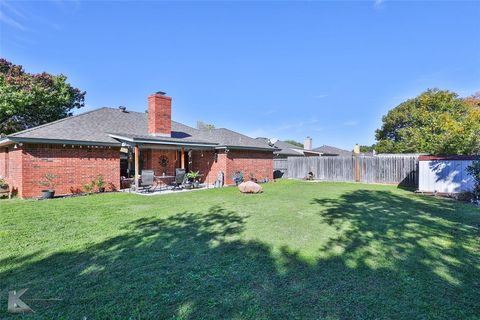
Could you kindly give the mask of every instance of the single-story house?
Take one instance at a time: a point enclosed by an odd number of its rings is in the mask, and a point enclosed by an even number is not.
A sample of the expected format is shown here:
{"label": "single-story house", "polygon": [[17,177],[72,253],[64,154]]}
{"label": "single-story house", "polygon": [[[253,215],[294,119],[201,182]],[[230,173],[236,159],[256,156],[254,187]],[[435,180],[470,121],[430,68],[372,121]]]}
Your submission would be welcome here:
{"label": "single-story house", "polygon": [[246,177],[251,173],[256,179],[273,178],[273,153],[276,149],[265,142],[224,128],[214,129],[197,129],[171,120],[171,106],[172,98],[160,92],[148,96],[148,112],[144,113],[129,111],[124,108],[101,108],[25,130],[0,139],[0,175],[21,198],[38,197],[44,187],[40,185],[46,174],[54,174],[57,185],[55,189],[57,194],[68,194],[80,189],[101,174],[111,189],[120,189],[121,176],[134,176],[136,184],[142,169],[153,169],[155,175],[175,175],[175,168],[183,168],[189,171],[200,171],[202,183],[214,184],[219,171],[224,172],[225,184],[234,184],[232,177],[235,171],[242,171]]}
{"label": "single-story house", "polygon": [[313,149],[313,151],[319,152],[324,156],[333,156],[348,157],[353,155],[353,152],[351,151],[346,150],[334,147],[333,146],[323,145],[323,146]]}
{"label": "single-story house", "polygon": [[275,140],[273,141],[267,138],[260,137],[256,139],[263,140],[269,144],[277,149],[274,153],[274,159],[285,159],[289,157],[301,157],[320,156],[322,153],[309,149],[305,149],[287,142],[279,140]]}

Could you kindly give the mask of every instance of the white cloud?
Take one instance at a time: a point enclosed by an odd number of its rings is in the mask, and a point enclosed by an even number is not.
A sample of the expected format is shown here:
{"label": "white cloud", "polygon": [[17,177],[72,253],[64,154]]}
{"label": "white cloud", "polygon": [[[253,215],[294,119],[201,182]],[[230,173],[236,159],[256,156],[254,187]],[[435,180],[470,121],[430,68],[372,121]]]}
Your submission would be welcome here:
{"label": "white cloud", "polygon": [[357,120],[349,120],[343,123],[346,126],[355,126],[359,124],[359,121]]}
{"label": "white cloud", "polygon": [[385,1],[386,0],[374,0],[374,8],[380,8]]}
{"label": "white cloud", "polygon": [[321,99],[326,97],[329,95],[325,94],[316,94],[318,95],[313,95],[313,97],[317,99]]}
{"label": "white cloud", "polygon": [[23,31],[26,31],[27,29],[21,22],[11,17],[6,15],[4,11],[0,11],[0,22],[8,25],[15,28],[19,29]]}
{"label": "white cloud", "polygon": [[276,113],[278,111],[274,110],[268,110],[264,112],[263,115],[265,116],[269,116]]}

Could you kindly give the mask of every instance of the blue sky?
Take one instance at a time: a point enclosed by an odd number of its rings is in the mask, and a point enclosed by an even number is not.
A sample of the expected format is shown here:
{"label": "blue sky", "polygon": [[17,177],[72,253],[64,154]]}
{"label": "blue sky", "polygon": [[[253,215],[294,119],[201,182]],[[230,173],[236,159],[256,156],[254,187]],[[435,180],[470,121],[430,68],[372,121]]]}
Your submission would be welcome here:
{"label": "blue sky", "polygon": [[367,1],[345,2],[152,2],[10,1],[0,0],[0,55],[32,72],[46,71],[66,74],[73,85],[87,91],[85,110],[99,107],[124,105],[131,110],[144,111],[147,107],[147,95],[161,89],[173,97],[173,119],[193,126],[199,120],[230,128],[252,136],[264,136],[303,141],[306,135],[313,137],[314,146],[325,144],[351,149],[354,143],[369,144],[374,143],[374,132],[381,124],[381,116],[402,101],[432,87],[454,90],[462,95],[469,95],[480,89],[480,1],[422,2]]}

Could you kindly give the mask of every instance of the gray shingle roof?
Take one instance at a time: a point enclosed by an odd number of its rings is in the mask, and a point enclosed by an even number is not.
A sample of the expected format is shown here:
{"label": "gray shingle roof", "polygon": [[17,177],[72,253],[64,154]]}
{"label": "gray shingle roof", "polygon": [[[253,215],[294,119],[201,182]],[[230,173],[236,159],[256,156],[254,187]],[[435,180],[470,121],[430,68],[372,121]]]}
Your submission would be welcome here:
{"label": "gray shingle roof", "polygon": [[[314,154],[319,152],[312,150],[307,150],[289,143],[284,141],[279,140],[275,142],[274,147],[278,149],[274,152],[275,155],[290,156],[303,156],[306,154],[304,153],[309,153]],[[261,140],[266,142],[267,144],[271,141],[267,138],[258,137],[257,140]]]}
{"label": "gray shingle roof", "polygon": [[157,137],[148,135],[148,114],[144,113],[128,111],[124,112],[118,109],[104,107],[74,116],[66,118],[10,135],[6,137],[12,140],[33,139],[89,142],[93,143],[119,144],[118,140],[111,137],[110,134],[114,134],[126,137],[138,139],[147,139],[162,141],[180,142],[212,143],[217,145],[217,147],[260,148],[274,151],[273,147],[269,146],[266,142],[257,140],[236,132],[223,128],[207,130],[199,130],[174,121],[172,121],[172,132],[171,137]]}
{"label": "gray shingle roof", "polygon": [[323,146],[313,149],[313,151],[321,152],[322,154],[329,155],[347,156],[351,156],[352,155],[352,151],[350,151],[334,147],[333,146],[323,145]]}
{"label": "gray shingle roof", "polygon": [[294,156],[303,156],[305,150],[302,148],[283,141],[278,140],[280,141],[275,142],[274,146],[281,150],[275,152],[275,154],[284,155],[289,156],[287,155]]}

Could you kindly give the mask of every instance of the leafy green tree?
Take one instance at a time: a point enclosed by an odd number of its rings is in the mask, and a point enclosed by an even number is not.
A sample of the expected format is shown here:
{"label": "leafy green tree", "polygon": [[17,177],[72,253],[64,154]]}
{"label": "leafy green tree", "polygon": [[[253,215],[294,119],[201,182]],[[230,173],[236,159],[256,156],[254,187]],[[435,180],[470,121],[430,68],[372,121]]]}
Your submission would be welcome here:
{"label": "leafy green tree", "polygon": [[375,145],[367,146],[369,145],[360,145],[360,152],[362,153],[371,152],[375,150]]}
{"label": "leafy green tree", "polygon": [[378,142],[375,147],[377,152],[408,153],[451,154],[480,154],[480,101],[474,96],[464,99],[460,98],[456,93],[447,90],[429,89],[417,97],[406,101],[402,103],[390,111],[383,118],[383,126],[376,131],[376,138]]}
{"label": "leafy green tree", "polygon": [[72,110],[84,107],[84,98],[86,93],[72,86],[66,82],[67,77],[63,75],[52,75],[45,72],[36,74],[26,73],[22,66],[14,64],[2,58],[0,61],[0,136],[9,134],[53,121],[61,119],[72,115]]}
{"label": "leafy green tree", "polygon": [[301,143],[294,140],[285,140],[284,142],[288,143],[301,148],[304,148],[304,145]]}

